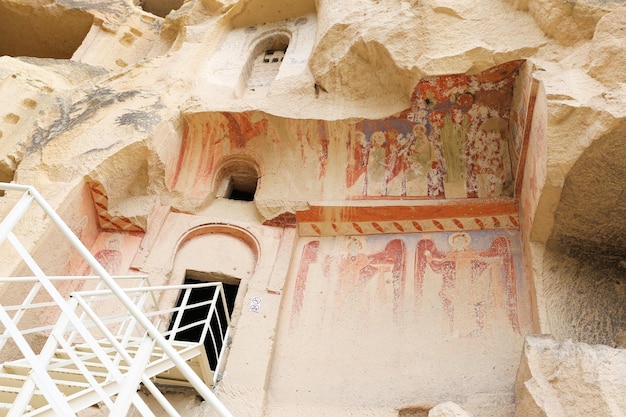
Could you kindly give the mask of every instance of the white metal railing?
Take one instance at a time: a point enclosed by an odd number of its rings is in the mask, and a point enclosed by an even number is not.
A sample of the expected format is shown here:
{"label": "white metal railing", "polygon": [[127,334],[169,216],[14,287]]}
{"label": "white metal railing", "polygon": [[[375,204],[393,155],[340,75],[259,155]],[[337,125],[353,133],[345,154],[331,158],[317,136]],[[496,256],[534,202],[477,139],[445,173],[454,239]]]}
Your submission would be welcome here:
{"label": "white metal railing", "polygon": [[[6,241],[16,250],[20,258],[32,272],[33,277],[0,277],[4,300],[12,287],[31,285],[23,298],[5,306],[0,304],[0,321],[4,327],[0,342],[0,356],[8,356],[6,340],[11,339],[17,348],[12,353],[29,362],[32,369],[6,416],[13,417],[28,415],[29,403],[36,390],[44,396],[53,415],[74,416],[78,409],[100,402],[110,410],[110,416],[126,415],[132,406],[143,416],[154,416],[153,412],[136,392],[141,383],[149,390],[167,415],[180,416],[155,385],[146,371],[147,366],[159,360],[169,363],[179,371],[193,388],[211,405],[218,416],[232,416],[203,380],[186,362],[186,352],[193,346],[203,345],[216,359],[215,370],[220,371],[220,359],[228,336],[229,318],[221,283],[213,283],[158,287],[150,286],[146,277],[136,276],[112,277],[102,266],[35,189],[31,187],[0,183],[0,190],[23,192],[22,196],[0,224],[0,246]],[[33,204],[37,204],[93,270],[96,277],[51,277],[46,275],[13,232],[15,227]],[[70,363],[83,373],[89,384],[89,391],[97,396],[64,395],[56,385],[51,372]],[[80,280],[94,283],[93,288],[73,292],[68,300],[62,293],[58,284],[70,280],[74,284]],[[180,293],[180,307],[159,308],[157,301],[168,292]],[[210,299],[192,303],[185,303],[191,291],[202,288],[214,288]],[[106,380],[97,380],[89,369],[88,360],[95,358],[106,368]],[[68,357],[65,362],[51,361],[60,348]],[[200,316],[190,321],[186,316],[190,310],[202,310]],[[178,341],[189,337],[189,329],[199,327],[194,340]],[[87,353],[79,353],[73,348],[78,344],[88,345]],[[34,341],[42,335],[47,338],[41,347]],[[189,348],[176,347],[187,342]],[[42,324],[41,316],[49,317]],[[125,364],[124,372],[120,367],[121,362]]]}

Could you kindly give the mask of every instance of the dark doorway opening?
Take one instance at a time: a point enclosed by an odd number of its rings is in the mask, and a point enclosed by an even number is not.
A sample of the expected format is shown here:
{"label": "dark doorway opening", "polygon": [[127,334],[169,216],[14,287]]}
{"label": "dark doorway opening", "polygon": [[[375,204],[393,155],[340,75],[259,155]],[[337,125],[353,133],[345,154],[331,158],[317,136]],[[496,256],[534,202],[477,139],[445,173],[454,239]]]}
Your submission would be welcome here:
{"label": "dark doorway opening", "polygon": [[228,198],[232,200],[245,201],[254,201],[254,195],[255,195],[254,191],[252,192],[247,191],[238,189],[233,187],[233,188]]}
{"label": "dark doorway opening", "polygon": [[[210,323],[210,332],[205,339],[204,344],[209,361],[211,370],[216,370],[220,353],[225,342],[227,327],[227,320],[222,298],[219,296],[216,308],[217,313]],[[210,282],[222,282],[226,303],[226,309],[229,319],[232,315],[235,301],[239,287],[239,279],[226,276],[226,283],[224,279],[218,279],[210,274],[188,271],[183,284],[200,284]],[[183,313],[178,327],[182,327],[203,320],[209,312],[210,305],[202,305],[186,309]],[[192,289],[189,296],[188,305],[202,302],[213,298],[218,287],[210,286],[211,287],[196,288]],[[194,342],[199,341],[202,335],[203,324],[198,325],[176,333],[174,340]],[[178,313],[174,313],[170,322],[169,330],[173,329]],[[180,292],[177,302],[177,307],[181,306],[184,296],[184,291]],[[192,275],[206,275],[206,279],[193,278]]]}

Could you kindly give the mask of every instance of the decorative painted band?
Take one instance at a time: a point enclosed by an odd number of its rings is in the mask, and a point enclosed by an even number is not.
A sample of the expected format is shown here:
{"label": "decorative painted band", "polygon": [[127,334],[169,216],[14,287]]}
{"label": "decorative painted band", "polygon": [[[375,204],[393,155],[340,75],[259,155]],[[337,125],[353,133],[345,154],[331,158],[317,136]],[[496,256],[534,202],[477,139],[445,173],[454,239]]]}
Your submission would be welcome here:
{"label": "decorative painted band", "polygon": [[519,215],[513,215],[503,215],[487,217],[441,219],[419,220],[382,221],[374,222],[325,222],[299,222],[297,226],[300,236],[328,236],[386,234],[425,232],[442,232],[503,229],[519,229]]}
{"label": "decorative painted band", "polygon": [[297,227],[301,236],[335,236],[339,235],[413,233],[418,232],[463,231],[490,229],[519,229],[519,215],[515,199],[493,199],[495,200],[467,201],[468,200],[416,206],[312,206],[309,210],[297,212]]}
{"label": "decorative painted band", "polygon": [[105,231],[138,232],[145,232],[144,227],[136,224],[130,219],[124,217],[111,215],[108,210],[109,200],[103,185],[99,182],[95,181],[88,182],[88,184],[96,211],[100,228]]}

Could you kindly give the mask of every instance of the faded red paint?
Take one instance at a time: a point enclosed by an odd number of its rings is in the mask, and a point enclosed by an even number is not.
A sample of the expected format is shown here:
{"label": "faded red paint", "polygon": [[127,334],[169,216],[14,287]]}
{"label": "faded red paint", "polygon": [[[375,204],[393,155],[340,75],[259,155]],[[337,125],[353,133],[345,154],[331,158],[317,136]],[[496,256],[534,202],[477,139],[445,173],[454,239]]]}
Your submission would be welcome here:
{"label": "faded red paint", "polygon": [[262,223],[267,226],[280,227],[289,227],[291,228],[296,226],[296,217],[294,213],[286,212]]}
{"label": "faded red paint", "polygon": [[[509,120],[511,116],[513,95],[517,77],[525,60],[517,60],[500,65],[475,75],[457,74],[426,78],[418,83],[411,98],[411,106],[397,116],[378,120],[364,120],[355,124],[355,133],[350,138],[348,151],[349,157],[346,183],[354,198],[405,196],[428,198],[481,198],[504,195],[511,189],[505,185],[513,181],[510,154],[504,151],[512,142]],[[516,101],[516,110],[525,106],[525,95]],[[423,149],[421,140],[422,133],[427,140]],[[518,88],[524,87],[524,82],[518,82]]]}
{"label": "faded red paint", "polygon": [[378,231],[382,233],[384,232],[384,230],[378,223],[374,222],[372,222],[372,226]]}
{"label": "faded red paint", "polygon": [[404,232],[404,229],[401,224],[397,223],[398,222],[393,222],[394,227],[400,232]]}
{"label": "faded red paint", "polygon": [[[336,291],[336,299],[335,304],[340,312],[345,299],[350,299],[356,301],[366,286],[376,279],[376,295],[382,303],[386,305],[384,286],[384,272],[391,272],[393,283],[393,294],[392,309],[395,315],[401,312],[401,302],[405,287],[405,246],[403,240],[395,239],[389,242],[382,251],[371,254],[364,254],[359,246],[357,252],[351,251],[339,257],[339,279]],[[334,261],[330,257],[326,260],[327,264]]]}
{"label": "faded red paint", "polygon": [[320,143],[321,149],[319,153],[319,157],[320,169],[318,177],[319,179],[323,179],[326,174],[326,169],[328,161],[329,139],[325,121],[319,120],[317,123],[317,130]]}
{"label": "faded red paint", "polygon": [[[461,331],[465,336],[472,337],[484,329],[486,318],[486,305],[498,307],[502,300],[510,324],[515,332],[520,332],[517,295],[517,279],[510,241],[504,236],[495,237],[490,248],[482,251],[474,251],[469,246],[469,234],[465,233],[452,234],[450,238],[453,249],[446,253],[440,251],[432,240],[424,239],[418,242],[416,253],[415,295],[418,308],[423,294],[424,281],[428,266],[434,273],[442,275],[442,286],[439,294],[444,312],[447,318],[450,332]],[[456,328],[455,323],[469,313],[476,327],[475,329]],[[476,290],[471,289],[476,285],[490,288],[490,293],[485,297],[480,288]],[[488,269],[489,284],[482,283],[478,280],[484,279]],[[455,245],[456,236],[465,241]]]}
{"label": "faded red paint", "polygon": [[438,205],[392,206],[311,206],[306,210],[296,211],[297,222],[311,223],[316,222],[324,222],[328,219],[337,219],[343,222],[360,222],[385,221],[445,219],[510,215],[516,216],[518,209],[516,200],[506,198],[487,199],[446,202]]}
{"label": "faded red paint", "polygon": [[[291,327],[295,326],[305,303],[307,280],[313,279],[323,282],[333,296],[331,306],[335,310],[329,313],[340,317],[349,310],[355,309],[364,314],[369,312],[369,303],[375,303],[380,308],[391,307],[390,312],[399,317],[405,286],[405,273],[406,251],[404,242],[399,239],[390,240],[381,251],[373,253],[364,248],[361,238],[344,237],[334,242],[346,242],[346,247],[338,251],[333,250],[324,257],[320,253],[320,241],[309,242],[304,246],[296,278],[292,308]],[[322,272],[323,276],[309,276],[310,266],[314,263],[319,263],[317,270]],[[387,299],[387,291],[392,288],[391,299]]]}
{"label": "faded red paint", "polygon": [[222,116],[227,120],[227,125],[229,133],[228,136],[230,140],[232,148],[244,148],[249,140],[266,133],[268,120],[264,119],[255,123],[251,122],[249,114],[245,113],[241,113],[221,112]]}
{"label": "faded red paint", "polygon": [[297,273],[292,307],[291,320],[291,324],[293,327],[296,323],[303,305],[304,297],[308,275],[309,265],[317,260],[320,243],[319,241],[313,241],[308,243],[303,247],[300,261],[300,265]]}

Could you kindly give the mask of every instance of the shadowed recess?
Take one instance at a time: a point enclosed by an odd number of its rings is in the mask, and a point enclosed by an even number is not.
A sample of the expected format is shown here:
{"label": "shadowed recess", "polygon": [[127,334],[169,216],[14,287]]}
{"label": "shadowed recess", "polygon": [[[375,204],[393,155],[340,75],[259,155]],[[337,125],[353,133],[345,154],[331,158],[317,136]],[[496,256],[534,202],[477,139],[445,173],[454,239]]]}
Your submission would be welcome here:
{"label": "shadowed recess", "polygon": [[61,6],[55,5],[44,7],[37,7],[5,2],[0,4],[0,55],[6,55],[15,57],[22,56],[44,58],[69,59],[79,47],[89,31],[93,22],[93,16],[81,10],[75,9],[66,9]]}

